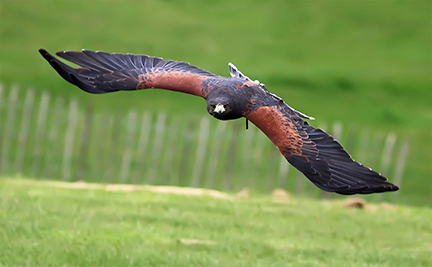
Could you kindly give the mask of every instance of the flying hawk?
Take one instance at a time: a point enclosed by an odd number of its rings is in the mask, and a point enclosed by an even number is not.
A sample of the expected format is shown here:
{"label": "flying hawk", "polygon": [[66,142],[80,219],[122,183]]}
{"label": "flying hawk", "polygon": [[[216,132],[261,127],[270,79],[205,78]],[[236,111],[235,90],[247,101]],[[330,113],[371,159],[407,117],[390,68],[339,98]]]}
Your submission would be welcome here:
{"label": "flying hawk", "polygon": [[257,81],[253,81],[238,70],[233,64],[229,64],[231,78],[222,77],[186,63],[143,55],[109,53],[84,50],[80,52],[69,51],[57,52],[56,55],[81,67],[73,68],[63,63],[41,48],[40,53],[65,80],[87,92],[95,94],[99,94],[125,90],[137,90],[155,88],[164,89],[186,93],[201,97],[206,100],[208,113],[219,120],[231,120],[243,117],[255,124],[276,146],[289,163],[299,170],[313,183],[322,190],[348,195],[353,194],[367,194],[399,190],[398,186],[389,183],[385,177],[355,161],[351,157],[335,139],[323,131],[312,127],[303,119],[314,119],[288,106],[280,97],[267,91],[264,84]]}

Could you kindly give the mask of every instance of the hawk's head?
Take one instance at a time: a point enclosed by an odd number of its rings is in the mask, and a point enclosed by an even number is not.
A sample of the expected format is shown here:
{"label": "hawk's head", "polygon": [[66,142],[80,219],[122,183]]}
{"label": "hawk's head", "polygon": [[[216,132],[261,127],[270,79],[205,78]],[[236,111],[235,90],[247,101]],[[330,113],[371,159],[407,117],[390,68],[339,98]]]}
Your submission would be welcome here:
{"label": "hawk's head", "polygon": [[231,101],[226,97],[221,96],[223,97],[217,97],[209,99],[207,99],[207,109],[208,113],[218,119],[223,120],[227,120],[236,119],[241,117],[241,108],[240,111],[237,110],[234,104],[235,101]]}

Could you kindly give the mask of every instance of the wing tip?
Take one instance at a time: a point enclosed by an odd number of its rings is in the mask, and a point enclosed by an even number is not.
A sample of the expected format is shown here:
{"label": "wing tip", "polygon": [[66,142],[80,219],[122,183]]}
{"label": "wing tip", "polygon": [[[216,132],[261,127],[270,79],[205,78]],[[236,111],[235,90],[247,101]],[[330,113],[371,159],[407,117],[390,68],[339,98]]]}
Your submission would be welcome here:
{"label": "wing tip", "polygon": [[336,187],[338,188],[332,187],[323,187],[319,186],[322,190],[330,192],[332,192],[343,195],[365,194],[392,192],[398,191],[400,189],[397,185],[390,183],[386,182],[378,185],[366,185],[358,187],[350,187],[352,186],[344,187]]}
{"label": "wing tip", "polygon": [[42,48],[41,48],[37,51],[48,61],[54,57],[46,50]]}
{"label": "wing tip", "polygon": [[48,53],[45,49],[41,48],[37,50],[39,51],[39,53],[43,55],[44,54]]}

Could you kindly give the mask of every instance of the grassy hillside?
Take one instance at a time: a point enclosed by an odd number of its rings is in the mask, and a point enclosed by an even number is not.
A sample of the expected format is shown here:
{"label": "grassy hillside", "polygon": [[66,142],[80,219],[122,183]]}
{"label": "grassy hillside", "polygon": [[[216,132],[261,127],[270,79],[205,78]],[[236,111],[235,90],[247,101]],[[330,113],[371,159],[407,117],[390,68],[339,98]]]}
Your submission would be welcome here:
{"label": "grassy hillside", "polygon": [[385,132],[392,131],[411,139],[412,145],[402,189],[409,193],[409,203],[430,203],[431,188],[432,170],[432,141],[430,132],[432,127],[431,54],[431,3],[427,1],[406,2],[402,1],[359,2],[355,1],[309,1],[267,2],[245,1],[181,1],[18,1],[0,2],[0,81],[5,85],[17,84],[24,88],[31,87],[69,98],[76,97],[84,104],[91,103],[98,110],[110,110],[125,114],[129,109],[173,112],[186,115],[206,113],[201,99],[165,91],[124,92],[107,95],[89,95],[64,82],[36,52],[41,47],[49,51],[86,49],[147,54],[188,62],[221,75],[228,75],[227,62],[233,62],[246,74],[265,83],[268,89],[283,97],[290,105],[318,119],[318,123],[340,121],[346,125],[355,124],[362,128],[369,127]]}
{"label": "grassy hillside", "polygon": [[176,60],[187,61],[221,75],[228,75],[227,62],[232,61],[248,75],[266,83],[269,89],[281,95],[292,105],[322,118],[347,120],[353,115],[358,123],[416,126],[412,113],[424,121],[431,116],[426,111],[430,93],[430,23],[430,3],[424,2],[339,3],[329,2],[252,3],[223,1],[174,3],[159,1],[86,2],[44,1],[2,1],[1,6],[1,80],[7,84],[16,83],[48,90],[58,94],[74,96],[103,105],[111,104],[113,108],[122,110],[128,106],[185,112],[183,100],[195,111],[204,112],[198,99],[163,92],[127,94],[119,93],[109,96],[91,96],[77,91],[62,81],[39,55],[37,49],[43,47],[50,51],[87,49],[148,54]]}
{"label": "grassy hillside", "polygon": [[109,192],[101,190],[82,190],[48,187],[46,183],[1,178],[0,186],[0,265],[5,266],[333,266],[392,266],[429,266],[432,260],[430,243],[432,230],[430,223],[432,216],[430,208],[416,208],[404,206],[388,209],[377,207],[364,210],[342,207],[340,203],[315,201],[300,199],[287,199],[277,202],[266,196],[256,196],[250,199],[217,199],[206,197],[184,196],[146,192]]}

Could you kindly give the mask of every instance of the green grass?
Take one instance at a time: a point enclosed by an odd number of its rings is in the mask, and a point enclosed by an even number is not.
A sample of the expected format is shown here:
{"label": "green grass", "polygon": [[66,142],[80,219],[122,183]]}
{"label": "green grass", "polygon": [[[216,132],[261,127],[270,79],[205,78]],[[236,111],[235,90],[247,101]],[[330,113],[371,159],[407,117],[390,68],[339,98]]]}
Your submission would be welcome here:
{"label": "green grass", "polygon": [[360,128],[368,127],[383,132],[394,131],[401,137],[409,137],[412,143],[401,194],[404,203],[427,205],[431,203],[432,188],[430,182],[432,171],[432,147],[431,128],[432,117],[431,48],[431,3],[427,1],[268,1],[83,1],[7,1],[0,1],[0,81],[6,86],[17,84],[24,88],[33,87],[39,91],[46,90],[56,96],[79,99],[83,105],[90,104],[98,111],[108,110],[124,114],[130,109],[171,112],[186,116],[206,113],[202,99],[164,91],[126,92],[104,95],[89,95],[65,83],[37,53],[37,49],[45,48],[49,51],[89,49],[113,52],[143,53],[192,63],[220,75],[228,76],[227,62],[232,61],[246,74],[265,83],[268,89],[284,98],[288,104],[318,119],[317,123],[340,121],[346,125],[354,124]]}
{"label": "green grass", "polygon": [[[380,266],[430,266],[432,259],[431,255],[432,228],[430,224],[432,213],[430,208],[399,206],[395,209],[381,209],[372,211],[341,207],[340,203],[296,199],[283,203],[273,202],[269,197],[261,195],[242,200],[227,200],[204,197],[183,196],[145,192],[109,192],[101,190],[80,190],[49,187],[43,183],[14,178],[1,178],[0,186],[0,266],[307,266]],[[189,245],[182,243],[181,239],[194,239],[214,243]]]}

